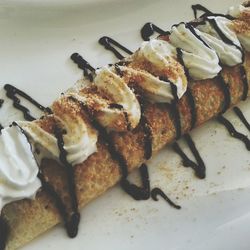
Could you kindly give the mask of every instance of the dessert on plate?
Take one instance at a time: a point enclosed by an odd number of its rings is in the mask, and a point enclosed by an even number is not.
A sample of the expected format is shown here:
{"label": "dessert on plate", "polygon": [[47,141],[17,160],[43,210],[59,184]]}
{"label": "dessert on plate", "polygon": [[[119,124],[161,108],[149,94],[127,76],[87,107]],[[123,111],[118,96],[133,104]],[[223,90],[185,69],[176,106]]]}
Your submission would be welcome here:
{"label": "dessert on plate", "polygon": [[[44,114],[40,119],[29,121],[15,121],[12,125],[1,130],[0,143],[2,153],[0,157],[0,249],[15,249],[25,244],[58,223],[63,221],[69,237],[76,237],[80,218],[79,209],[119,182],[122,188],[135,199],[140,200],[163,195],[158,189],[151,192],[149,185],[147,169],[144,163],[163,147],[186,134],[192,129],[215,117],[223,118],[223,112],[249,96],[250,62],[250,12],[249,1],[241,5],[230,8],[227,15],[215,14],[208,11],[200,17],[190,22],[173,25],[170,31],[154,39],[144,42],[136,52],[114,64],[94,70],[59,97]],[[142,187],[136,186],[127,179],[129,172],[139,167],[142,178]],[[4,87],[9,94],[13,89],[9,85]],[[201,178],[205,178],[205,169],[202,169]]]}

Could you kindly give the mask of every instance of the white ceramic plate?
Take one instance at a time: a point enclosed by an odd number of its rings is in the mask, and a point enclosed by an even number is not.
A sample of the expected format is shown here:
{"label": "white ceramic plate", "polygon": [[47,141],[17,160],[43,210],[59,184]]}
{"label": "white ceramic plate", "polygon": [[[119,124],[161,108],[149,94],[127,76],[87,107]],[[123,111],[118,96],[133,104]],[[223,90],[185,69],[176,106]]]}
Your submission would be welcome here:
{"label": "white ceramic plate", "polygon": [[[242,143],[230,137],[225,129],[212,120],[204,126],[195,130],[192,135],[207,165],[207,180],[197,180],[190,169],[182,167],[180,159],[168,148],[163,150],[149,162],[152,185],[160,187],[183,207],[180,211],[170,207],[163,201],[155,202],[151,200],[139,202],[134,201],[117,186],[87,206],[82,212],[82,219],[78,236],[75,240],[68,239],[63,228],[59,226],[35,240],[24,248],[25,250],[38,249],[86,249],[90,250],[105,249],[140,249],[149,250],[154,248],[159,249],[249,249],[250,241],[249,235],[250,221],[250,163],[249,153]],[[78,52],[95,66],[101,66],[115,60],[111,53],[103,49],[97,42],[102,35],[110,35],[134,51],[141,43],[139,31],[144,23],[150,21],[166,29],[175,23],[192,19],[191,4],[198,3],[191,0],[171,0],[153,1],[149,0],[105,1],[56,0],[52,1],[7,1],[1,0],[0,5],[0,84],[10,83],[26,91],[44,105],[49,105],[61,92],[69,87],[82,76],[82,72],[68,59],[73,52]],[[225,12],[230,5],[240,3],[240,1],[226,0],[198,1],[216,12]],[[6,99],[4,108],[0,110],[0,122],[7,123],[15,119],[22,119],[21,115],[11,107],[11,102]],[[248,133],[231,112],[226,113],[241,132]],[[250,121],[249,100],[240,106]],[[187,150],[186,145],[181,142],[182,147]],[[4,96],[3,89],[0,94]]]}

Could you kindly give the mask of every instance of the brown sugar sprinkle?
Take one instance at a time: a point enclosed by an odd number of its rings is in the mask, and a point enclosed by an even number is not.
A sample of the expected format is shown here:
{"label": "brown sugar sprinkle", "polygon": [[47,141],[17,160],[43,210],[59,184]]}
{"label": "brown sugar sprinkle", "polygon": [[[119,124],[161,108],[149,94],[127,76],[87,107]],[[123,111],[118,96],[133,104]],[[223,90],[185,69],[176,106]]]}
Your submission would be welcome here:
{"label": "brown sugar sprinkle", "polygon": [[53,134],[55,123],[56,125],[56,121],[53,115],[48,115],[43,117],[39,120],[34,121],[34,123],[35,123],[41,127],[41,129],[42,129],[51,134]]}
{"label": "brown sugar sprinkle", "polygon": [[234,31],[238,34],[245,34],[250,33],[250,12],[249,15],[249,19],[239,20],[241,19],[233,20],[231,26]]}
{"label": "brown sugar sprinkle", "polygon": [[106,99],[103,98],[96,93],[86,93],[80,92],[79,94],[85,97],[86,98],[84,103],[89,107],[89,109],[93,110],[93,113],[95,110],[99,110],[103,108],[108,106],[108,104],[113,103],[110,100]]}
{"label": "brown sugar sprinkle", "polygon": [[127,118],[124,111],[123,110],[123,106],[116,103],[116,101],[104,91],[99,91],[95,88],[88,88],[86,89],[81,89],[80,94],[84,95],[85,98],[86,96],[86,103],[85,103],[88,107],[88,109],[92,111],[92,112],[98,121],[98,119],[103,119],[103,116],[106,114],[100,109],[107,108],[117,109],[121,111],[116,115],[116,119],[112,120],[112,124],[109,124],[110,128],[112,128],[118,131],[126,131],[127,129],[128,123]]}
{"label": "brown sugar sprinkle", "polygon": [[67,114],[71,119],[75,120],[76,116],[78,116],[82,114],[82,112],[81,107],[67,97],[65,96],[62,97],[53,103],[52,108],[54,114],[60,117],[62,115]]}
{"label": "brown sugar sprinkle", "polygon": [[[250,10],[246,9],[248,10],[243,11],[238,18],[232,21],[232,26],[233,30],[237,33],[240,33],[245,34],[250,32]],[[248,6],[249,4],[250,6],[250,1],[247,2],[242,5]]]}
{"label": "brown sugar sprinkle", "polygon": [[68,120],[70,119],[74,124],[79,118],[82,119],[88,126],[89,122],[88,119],[86,115],[79,105],[75,102],[71,100],[68,97],[64,96],[54,102],[52,106],[53,114],[44,116],[41,119],[34,121],[40,128],[49,133],[52,134],[54,133],[54,129],[56,124],[59,125],[61,122],[56,117],[62,118],[64,121],[63,117],[66,117],[64,118]]}
{"label": "brown sugar sprinkle", "polygon": [[113,97],[111,95],[104,91],[104,89],[100,90],[95,85],[91,85],[91,86],[83,88],[79,91],[80,96],[81,94],[89,98],[94,100],[98,99],[103,100],[108,103],[113,103],[114,101]]}
{"label": "brown sugar sprinkle", "polygon": [[65,97],[62,97],[57,101],[53,103],[52,108],[54,114],[60,118],[66,117],[64,118],[67,119],[71,119],[72,123],[79,121],[79,118],[83,120],[87,126],[90,126],[89,119],[87,115],[84,111],[81,106],[78,102],[76,102],[67,96],[63,96]]}
{"label": "brown sugar sprinkle", "polygon": [[[134,73],[133,73],[128,70],[124,70],[123,72],[124,74],[123,78],[127,84],[132,83],[130,82],[137,83],[138,83],[139,86],[139,83],[144,81],[144,79],[148,77],[149,73],[145,71],[141,70],[138,70]],[[156,92],[160,87],[155,86],[155,87],[154,91]],[[151,90],[152,92],[153,90],[153,86],[150,86]],[[137,87],[140,88],[140,86]]]}
{"label": "brown sugar sprinkle", "polygon": [[250,10],[247,10],[242,12],[240,17],[238,18],[241,19],[246,19],[248,22],[250,18]]}
{"label": "brown sugar sprinkle", "polygon": [[[133,74],[128,70],[126,70],[122,73],[126,72],[125,73],[123,76],[123,78],[126,83],[133,82],[141,82],[143,80],[143,76],[142,78],[139,74]],[[144,72],[142,70],[138,70],[142,73]]]}
{"label": "brown sugar sprinkle", "polygon": [[144,60],[141,58],[136,54],[135,53],[133,58],[134,60],[127,66],[130,67],[136,70],[144,70],[149,72],[153,72],[155,70],[153,70],[154,68],[152,64],[148,61]]}

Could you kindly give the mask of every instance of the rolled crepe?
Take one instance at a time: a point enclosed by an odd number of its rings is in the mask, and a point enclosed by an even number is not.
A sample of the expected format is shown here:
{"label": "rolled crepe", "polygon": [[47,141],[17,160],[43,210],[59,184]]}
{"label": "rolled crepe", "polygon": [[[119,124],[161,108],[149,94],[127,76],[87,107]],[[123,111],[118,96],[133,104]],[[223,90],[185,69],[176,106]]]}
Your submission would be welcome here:
{"label": "rolled crepe", "polygon": [[[47,230],[59,223],[61,219],[53,199],[45,192],[42,190],[37,193],[35,200],[23,200],[6,205],[2,212],[3,216],[7,221],[10,226],[10,236],[7,245],[7,249],[11,250],[22,246]],[[75,174],[77,197],[81,208],[113,186],[121,179],[120,168],[117,162],[113,160],[105,144],[100,139],[97,146],[98,150],[82,163],[75,166]],[[189,86],[195,101],[195,105],[197,113],[196,127],[215,117],[222,111],[225,101],[224,93],[217,77],[213,79],[189,82]],[[148,103],[145,108],[145,115],[151,127],[153,137],[152,150],[154,155],[166,145],[174,141],[176,136],[174,121],[170,108],[164,104],[150,104]],[[140,166],[145,160],[144,155],[143,130],[140,126],[132,131],[122,133],[114,132],[110,134],[115,144],[116,149],[123,155],[126,160],[130,172]],[[62,197],[66,204],[70,204],[70,199],[68,191],[66,175],[62,168],[56,161],[49,159],[43,159],[41,166],[44,173]],[[244,86],[240,71],[240,66],[224,67],[222,71],[222,75],[229,87],[231,95],[231,106],[237,104],[242,98]],[[187,95],[186,93],[178,102],[178,109],[180,113],[181,127],[182,134],[187,133],[191,130],[191,123],[192,117]],[[245,60],[244,65],[248,79],[250,79],[250,53],[245,52]],[[250,95],[250,83],[248,80],[248,95]]]}

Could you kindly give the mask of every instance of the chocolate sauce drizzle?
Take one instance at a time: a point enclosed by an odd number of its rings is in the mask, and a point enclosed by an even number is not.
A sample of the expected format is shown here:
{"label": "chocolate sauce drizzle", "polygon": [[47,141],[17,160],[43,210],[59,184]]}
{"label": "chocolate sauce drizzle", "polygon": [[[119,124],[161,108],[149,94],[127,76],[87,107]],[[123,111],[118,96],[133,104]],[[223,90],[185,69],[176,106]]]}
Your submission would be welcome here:
{"label": "chocolate sauce drizzle", "polygon": [[161,80],[170,83],[171,89],[172,94],[174,98],[170,105],[168,103],[167,106],[169,106],[170,108],[170,110],[173,117],[175,129],[176,131],[176,139],[179,139],[181,136],[181,124],[180,115],[178,107],[178,101],[177,88],[175,84],[174,84],[166,78],[161,76],[161,77],[158,78]]}
{"label": "chocolate sauce drizzle", "polygon": [[93,79],[93,75],[95,72],[95,68],[90,65],[90,63],[85,60],[81,55],[77,53],[73,53],[71,56],[72,61],[77,64],[78,68],[82,69],[84,73],[84,76],[90,80],[92,83]]}
{"label": "chocolate sauce drizzle", "polygon": [[78,227],[80,219],[80,214],[78,208],[78,202],[76,192],[76,186],[75,182],[74,169],[72,165],[68,162],[67,157],[67,152],[64,148],[64,143],[63,136],[66,132],[56,125],[54,128],[54,134],[57,140],[57,143],[59,151],[59,158],[64,168],[67,175],[67,180],[69,189],[69,193],[71,198],[71,203],[73,212],[70,217],[66,226],[69,237],[73,238],[77,235],[78,231]]}
{"label": "chocolate sauce drizzle", "polygon": [[218,77],[216,77],[219,83],[224,95],[224,104],[222,109],[221,114],[225,113],[230,106],[231,102],[231,96],[229,88],[229,86],[225,81],[221,72],[216,76]]}
{"label": "chocolate sauce drizzle", "polygon": [[137,93],[137,98],[141,108],[141,114],[140,123],[142,127],[144,134],[144,157],[147,161],[148,160],[151,158],[152,154],[152,143],[153,137],[151,128],[148,120],[145,114],[145,102],[142,96]]}
{"label": "chocolate sauce drizzle", "polygon": [[186,67],[183,59],[183,53],[181,48],[176,48],[177,58],[177,59],[183,67],[184,69],[184,71],[188,81],[190,80],[190,76],[188,68]]}
{"label": "chocolate sauce drizzle", "polygon": [[168,204],[176,209],[181,209],[181,206],[177,205],[172,201],[168,198],[168,197],[162,190],[158,188],[154,188],[151,192],[151,196],[154,201],[158,201],[158,197],[156,196],[161,196]]}
{"label": "chocolate sauce drizzle", "polygon": [[192,25],[188,23],[185,23],[185,27],[190,30],[191,33],[200,41],[207,47],[210,48],[210,47],[197,33]]}
{"label": "chocolate sauce drizzle", "polygon": [[241,64],[239,67],[241,78],[243,86],[243,91],[242,98],[241,98],[244,102],[247,99],[249,87],[248,85],[248,81],[246,71],[244,65]]}
{"label": "chocolate sauce drizzle", "polygon": [[3,216],[0,216],[0,250],[4,250],[6,246],[10,231],[10,230],[9,226],[7,222]]}
{"label": "chocolate sauce drizzle", "polygon": [[4,102],[4,100],[2,99],[0,99],[0,108],[1,108]]}
{"label": "chocolate sauce drizzle", "polygon": [[239,109],[237,106],[233,108],[233,110],[238,117],[248,130],[249,132],[250,130],[250,125],[249,123],[240,109]]}
{"label": "chocolate sauce drizzle", "polygon": [[181,126],[180,115],[177,104],[173,102],[170,106],[170,109],[172,114],[174,118],[174,123],[176,134],[176,135],[175,139],[178,140],[181,136]]}
{"label": "chocolate sauce drizzle", "polygon": [[190,167],[194,170],[197,177],[201,179],[204,179],[206,175],[206,168],[204,162],[199,153],[194,142],[189,134],[185,134],[187,135],[184,135],[184,138],[189,147],[197,162],[198,163],[196,163],[190,159],[188,157],[183,151],[180,147],[178,143],[176,141],[173,145],[173,148],[176,153],[181,157],[183,161],[183,165],[186,167]]}
{"label": "chocolate sauce drizzle", "polygon": [[28,121],[32,121],[36,119],[30,114],[30,110],[26,107],[19,103],[21,102],[19,98],[16,96],[18,95],[22,97],[28,101],[40,110],[47,113],[51,113],[51,109],[40,104],[27,94],[21,90],[17,88],[12,85],[8,84],[4,85],[4,87],[6,91],[6,96],[12,100],[13,101],[13,105],[16,109],[20,110],[23,114],[25,119]]}
{"label": "chocolate sauce drizzle", "polygon": [[142,111],[141,118],[140,122],[141,122],[143,128],[144,134],[144,157],[147,161],[148,160],[151,158],[152,154],[152,139],[153,141],[152,135],[152,131],[148,121],[144,113],[144,111]]}
{"label": "chocolate sauce drizzle", "polygon": [[[219,16],[227,18],[231,20],[235,18],[230,15],[226,15],[218,13],[214,13],[207,9],[207,8],[200,4],[194,4],[196,5],[192,5],[191,7],[193,11],[195,19],[200,18],[203,18],[211,16]],[[199,17],[198,16],[198,11],[201,11],[205,13],[203,14]]]}
{"label": "chocolate sauce drizzle", "polygon": [[111,109],[117,109],[123,111],[123,113],[127,126],[127,130],[130,131],[131,131],[131,124],[129,120],[128,113],[125,111],[124,110],[123,106],[119,104],[115,103],[110,103],[108,107]]}
{"label": "chocolate sauce drizzle", "polygon": [[247,136],[239,132],[234,128],[233,124],[222,115],[220,115],[217,117],[217,121],[222,124],[226,127],[231,136],[237,139],[238,139],[244,143],[248,151],[250,151],[250,141]]}
{"label": "chocolate sauce drizzle", "polygon": [[209,10],[205,7],[200,4],[194,4],[196,5],[192,5],[191,7],[193,11],[195,19],[199,18],[198,17],[198,11],[201,11],[205,13],[205,15],[213,15],[214,13]]}
{"label": "chocolate sauce drizzle", "polygon": [[42,172],[40,171],[38,174],[38,178],[40,179],[42,186],[43,190],[50,196],[52,197],[56,207],[58,210],[64,222],[65,227],[70,238],[72,234],[71,231],[71,226],[69,226],[67,209],[64,203],[59,195],[54,188],[46,179]]}
{"label": "chocolate sauce drizzle", "polygon": [[192,90],[188,87],[186,91],[186,95],[188,100],[189,105],[191,114],[191,129],[193,129],[195,127],[197,118],[197,114],[195,102],[192,92]]}
{"label": "chocolate sauce drizzle", "polygon": [[214,29],[222,40],[223,42],[229,45],[231,45],[235,47],[241,52],[242,56],[242,64],[244,61],[245,57],[243,49],[238,45],[236,44],[231,40],[222,32],[215,19],[211,19],[207,18],[206,19]]}
{"label": "chocolate sauce drizzle", "polygon": [[141,36],[144,41],[149,41],[151,36],[156,32],[161,35],[167,35],[170,33],[167,31],[165,31],[157,26],[151,22],[147,22],[141,29],[140,34],[141,32]]}
{"label": "chocolate sauce drizzle", "polygon": [[180,138],[182,133],[181,130],[181,126],[180,113],[178,107],[178,102],[177,89],[176,85],[171,82],[170,82],[172,94],[174,98],[170,106],[174,117],[174,121],[176,132],[176,139],[178,139]]}
{"label": "chocolate sauce drizzle", "polygon": [[120,60],[124,59],[124,57],[117,49],[117,48],[123,51],[127,54],[130,55],[134,53],[127,48],[122,45],[118,42],[111,38],[106,36],[104,36],[99,39],[99,43],[105,47],[105,49],[109,50],[109,51],[113,52],[114,55]]}
{"label": "chocolate sauce drizzle", "polygon": [[114,109],[122,110],[123,108],[123,106],[119,104],[115,103],[110,103],[109,106],[109,108]]}
{"label": "chocolate sauce drizzle", "polygon": [[118,63],[115,63],[114,66],[117,76],[118,75],[121,77],[123,77],[123,72],[119,66]]}
{"label": "chocolate sauce drizzle", "polygon": [[122,178],[120,182],[120,184],[124,191],[136,200],[146,200],[150,198],[150,182],[149,178],[148,169],[146,165],[144,164],[143,163],[139,169],[142,185],[141,187],[138,186],[134,184],[132,184],[126,179],[128,178]]}

